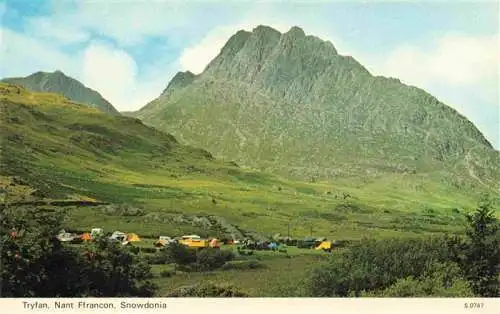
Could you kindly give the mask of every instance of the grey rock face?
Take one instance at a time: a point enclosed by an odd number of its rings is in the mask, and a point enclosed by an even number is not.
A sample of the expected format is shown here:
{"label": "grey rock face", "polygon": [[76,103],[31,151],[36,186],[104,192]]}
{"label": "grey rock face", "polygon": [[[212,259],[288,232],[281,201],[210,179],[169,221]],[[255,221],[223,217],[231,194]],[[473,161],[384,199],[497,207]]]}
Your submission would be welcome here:
{"label": "grey rock face", "polygon": [[352,57],[339,55],[332,43],[307,35],[297,26],[283,34],[267,26],[259,26],[251,32],[239,31],[229,39],[218,55],[199,76],[179,74],[163,94],[134,114],[147,123],[169,132],[191,145],[207,149],[217,157],[233,160],[239,164],[299,177],[332,177],[345,175],[376,174],[387,172],[401,172],[405,169],[413,173],[434,173],[468,176],[468,165],[475,164],[474,173],[482,173],[482,181],[498,188],[495,178],[500,177],[500,163],[498,153],[470,121],[423,90],[403,84],[397,79],[374,76]]}

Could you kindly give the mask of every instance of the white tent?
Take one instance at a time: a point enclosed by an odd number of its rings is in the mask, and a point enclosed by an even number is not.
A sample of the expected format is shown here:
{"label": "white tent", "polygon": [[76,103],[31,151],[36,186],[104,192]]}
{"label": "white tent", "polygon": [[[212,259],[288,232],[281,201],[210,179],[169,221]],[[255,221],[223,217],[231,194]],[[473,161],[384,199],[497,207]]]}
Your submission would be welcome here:
{"label": "white tent", "polygon": [[63,230],[55,237],[60,241],[63,242],[68,242],[73,240],[76,236],[70,233],[68,233]]}
{"label": "white tent", "polygon": [[126,240],[127,239],[127,235],[124,232],[116,231],[110,236],[110,239],[115,240],[122,241],[122,242]]}
{"label": "white tent", "polygon": [[200,240],[201,238],[200,236],[196,235],[185,235],[187,236],[183,236],[182,239],[187,239]]}

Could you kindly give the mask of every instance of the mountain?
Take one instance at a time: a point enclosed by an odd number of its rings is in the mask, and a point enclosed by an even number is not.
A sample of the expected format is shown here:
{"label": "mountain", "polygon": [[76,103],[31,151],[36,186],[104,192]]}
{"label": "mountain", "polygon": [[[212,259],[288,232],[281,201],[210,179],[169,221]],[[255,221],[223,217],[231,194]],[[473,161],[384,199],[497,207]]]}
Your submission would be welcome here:
{"label": "mountain", "polygon": [[297,26],[284,33],[266,26],[258,26],[250,32],[239,31],[231,37],[218,54],[199,75],[179,71],[160,96],[132,115],[148,124],[171,133],[185,143],[208,150],[219,158],[233,160],[242,165],[296,178],[312,180],[334,180],[344,177],[380,177],[388,173],[410,176],[422,174],[444,182],[452,188],[468,189],[473,186],[497,193],[500,189],[500,155],[472,123],[453,109],[421,89],[403,84],[397,79],[374,76],[351,56],[340,55],[332,43],[306,34]]}
{"label": "mountain", "polygon": [[59,94],[31,92],[17,85],[0,83],[0,109],[1,115],[0,134],[2,153],[0,164],[0,209],[6,206],[22,210],[23,206],[39,206],[48,210],[64,209],[68,216],[64,222],[65,228],[76,230],[89,230],[95,227],[102,227],[107,231],[122,230],[136,233],[152,241],[160,235],[198,234],[205,236],[236,234],[238,238],[249,236],[256,238],[281,233],[293,232],[294,238],[309,235],[313,226],[315,234],[335,239],[358,239],[362,237],[413,236],[428,233],[454,232],[460,229],[464,219],[459,214],[475,206],[477,196],[459,191],[448,191],[446,187],[421,174],[412,176],[384,175],[384,185],[375,180],[366,180],[362,186],[346,178],[339,178],[333,182],[307,182],[295,181],[271,174],[244,169],[234,163],[218,160],[205,150],[182,144],[171,135],[148,126],[136,118],[108,115],[99,110],[70,100]]}
{"label": "mountain", "polygon": [[96,91],[83,85],[82,83],[77,80],[66,75],[58,70],[54,72],[37,72],[26,77],[6,78],[1,80],[1,82],[20,85],[31,91],[40,92],[49,92],[61,94],[70,99],[76,102],[82,103],[92,107],[96,107],[106,113],[113,115],[119,115],[120,113],[105,99]]}

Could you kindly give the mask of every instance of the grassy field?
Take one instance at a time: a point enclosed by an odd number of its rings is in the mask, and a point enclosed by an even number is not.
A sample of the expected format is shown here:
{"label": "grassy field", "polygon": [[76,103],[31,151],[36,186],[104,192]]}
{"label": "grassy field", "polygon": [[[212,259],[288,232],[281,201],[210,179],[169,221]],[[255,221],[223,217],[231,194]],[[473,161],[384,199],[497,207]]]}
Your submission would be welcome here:
{"label": "grassy field", "polygon": [[219,270],[211,272],[189,273],[184,273],[165,278],[160,278],[159,273],[164,267],[156,265],[152,268],[158,275],[154,282],[160,287],[156,295],[160,297],[163,296],[168,292],[178,288],[195,284],[202,282],[211,282],[219,284],[228,284],[238,287],[239,290],[252,297],[288,297],[299,296],[299,290],[300,284],[308,270],[322,260],[322,258],[314,255],[303,255],[290,258],[278,258],[266,260],[262,269],[235,270]]}
{"label": "grassy field", "polygon": [[[269,297],[300,296],[302,292],[300,288],[308,273],[313,267],[317,267],[319,263],[326,260],[330,254],[323,251],[304,249],[299,249],[295,247],[287,247],[287,253],[268,251],[254,251],[254,255],[249,259],[258,261],[260,268],[252,269],[236,269],[218,270],[207,272],[177,272],[173,275],[165,278],[160,275],[164,271],[174,271],[171,265],[153,265],[154,282],[159,286],[157,293],[159,297],[164,296],[170,291],[183,287],[193,285],[202,282],[211,282],[221,285],[229,285],[237,287],[239,290],[251,297]],[[331,254],[338,254],[336,251]],[[237,260],[234,263],[242,262]],[[230,250],[232,248],[222,248]]]}
{"label": "grassy field", "polygon": [[[153,281],[158,287],[156,296],[163,297],[173,290],[183,287],[194,285],[203,282],[210,282],[220,285],[230,285],[236,287],[240,291],[251,297],[281,297],[300,296],[304,293],[301,289],[301,282],[305,280],[310,271],[320,263],[326,260],[333,254],[339,254],[344,248],[335,249],[330,253],[320,250],[299,248],[292,246],[284,246],[286,252],[272,251],[261,251],[255,250],[251,256],[242,256],[237,254],[236,245],[222,245],[221,250],[233,251],[237,256],[235,260],[227,263],[231,265],[253,261],[259,265],[256,269],[250,269],[245,267],[223,268],[214,271],[194,272],[179,271],[174,264],[152,264]],[[141,250],[145,248],[153,248],[152,243],[157,239],[149,238],[141,238],[140,242],[133,242],[134,247],[141,248],[140,255],[151,258],[154,254]],[[83,244],[70,244],[76,247],[83,246]],[[162,274],[168,271],[168,277]]]}
{"label": "grassy field", "polygon": [[[3,140],[0,179],[0,187],[6,206],[38,206],[50,208],[58,207],[66,212],[65,228],[82,232],[99,227],[110,233],[116,230],[137,233],[143,240],[137,246],[148,247],[159,235],[176,236],[195,233],[202,236],[269,237],[278,233],[298,238],[310,235],[336,240],[355,240],[363,238],[418,237],[430,234],[463,232],[464,214],[474,208],[482,192],[492,192],[477,186],[451,188],[437,173],[406,174],[389,172],[373,177],[339,177],[327,181],[309,182],[295,181],[212,158],[208,152],[180,144],[173,137],[145,125],[133,118],[108,116],[98,111],[74,103],[55,94],[33,93],[0,83],[0,103],[4,123],[0,124],[0,135]],[[186,273],[156,280],[160,287],[160,295],[173,288],[202,280],[234,283],[253,296],[290,294],[300,277],[322,257],[315,252],[290,248],[289,256],[259,254],[267,268],[251,270],[223,270],[205,273]],[[83,200],[91,202],[85,206],[66,203],[40,205],[35,202],[52,200]],[[498,193],[492,193],[495,208],[498,216]],[[153,266],[156,273],[166,266]]]}

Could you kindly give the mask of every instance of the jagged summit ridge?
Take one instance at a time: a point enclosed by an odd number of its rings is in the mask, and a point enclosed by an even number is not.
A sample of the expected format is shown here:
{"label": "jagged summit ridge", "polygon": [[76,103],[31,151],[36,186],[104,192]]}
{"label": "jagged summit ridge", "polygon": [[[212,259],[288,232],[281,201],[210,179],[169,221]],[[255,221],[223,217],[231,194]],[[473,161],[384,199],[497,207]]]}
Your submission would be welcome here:
{"label": "jagged summit ridge", "polygon": [[291,36],[292,36],[296,38],[301,38],[306,36],[306,35],[303,29],[297,26],[292,26],[289,31],[284,34]]}
{"label": "jagged summit ridge", "polygon": [[[282,33],[271,27],[260,24],[251,31],[239,30],[230,38],[220,51],[219,55],[208,64],[203,73],[204,77],[211,76],[219,77],[223,75],[230,80],[243,80],[251,83],[259,81],[259,76],[268,76],[270,71],[279,76],[301,76],[301,73],[320,67],[326,68],[331,65],[333,59],[340,56],[332,43],[311,35],[307,35],[300,27],[294,26],[289,31]],[[190,84],[199,76],[178,74],[171,81],[160,96],[170,95],[167,90]],[[285,59],[290,57],[295,58],[298,64],[292,73],[280,73],[284,68],[279,64]],[[369,72],[353,59],[352,65],[367,73]],[[278,93],[283,93],[283,89],[279,89]],[[277,81],[282,80],[278,76]],[[278,65],[281,69],[276,69]]]}

